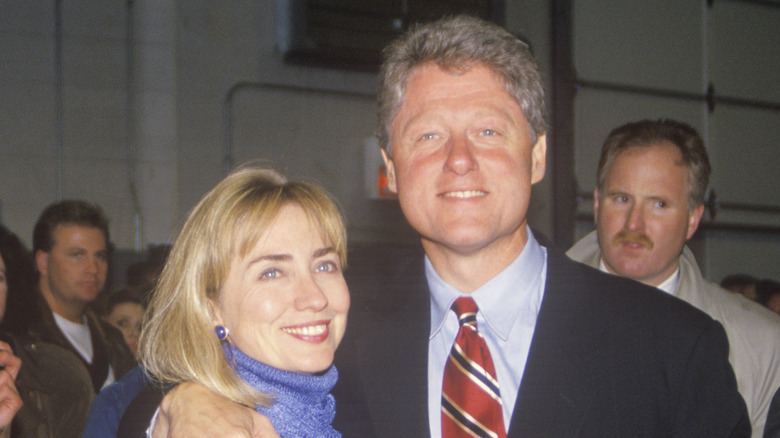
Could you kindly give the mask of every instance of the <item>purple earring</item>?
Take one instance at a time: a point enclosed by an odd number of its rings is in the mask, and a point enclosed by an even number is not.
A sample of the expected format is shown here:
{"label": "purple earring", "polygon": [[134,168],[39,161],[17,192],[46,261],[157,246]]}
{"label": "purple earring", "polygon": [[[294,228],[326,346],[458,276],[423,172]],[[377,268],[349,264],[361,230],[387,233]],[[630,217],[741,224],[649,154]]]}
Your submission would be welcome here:
{"label": "purple earring", "polygon": [[215,332],[219,340],[222,341],[226,339],[229,333],[229,330],[223,326],[219,325],[215,326]]}

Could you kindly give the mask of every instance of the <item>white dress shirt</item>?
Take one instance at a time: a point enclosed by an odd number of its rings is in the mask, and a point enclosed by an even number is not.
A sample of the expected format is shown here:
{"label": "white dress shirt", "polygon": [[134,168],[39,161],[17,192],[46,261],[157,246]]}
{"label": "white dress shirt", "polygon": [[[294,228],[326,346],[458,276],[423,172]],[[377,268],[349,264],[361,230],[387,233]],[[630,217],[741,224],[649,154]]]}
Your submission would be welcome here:
{"label": "white dress shirt", "polygon": [[[505,425],[508,429],[527,358],[543,296],[547,266],[547,250],[540,246],[528,227],[528,240],[521,254],[507,267],[492,279],[470,294],[478,306],[477,322],[478,330],[483,334],[495,365],[502,400]],[[444,367],[459,328],[457,318],[451,307],[454,301],[464,294],[442,280],[426,256],[425,266],[431,299],[431,331],[429,341],[428,376],[428,400],[431,437],[441,437],[441,399]]]}

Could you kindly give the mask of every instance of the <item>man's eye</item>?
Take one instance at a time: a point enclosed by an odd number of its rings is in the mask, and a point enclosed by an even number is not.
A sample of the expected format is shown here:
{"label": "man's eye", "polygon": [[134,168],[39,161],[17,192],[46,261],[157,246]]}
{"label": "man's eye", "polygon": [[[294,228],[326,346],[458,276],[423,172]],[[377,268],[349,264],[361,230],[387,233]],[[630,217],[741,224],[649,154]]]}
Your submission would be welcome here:
{"label": "man's eye", "polygon": [[629,202],[629,198],[627,196],[619,195],[613,198],[615,202],[620,203],[625,203]]}
{"label": "man's eye", "polygon": [[430,140],[437,139],[438,137],[438,135],[433,133],[427,133],[420,136],[421,140]]}
{"label": "man's eye", "polygon": [[481,135],[486,136],[493,136],[498,134],[497,131],[490,129],[485,129],[481,131]]}

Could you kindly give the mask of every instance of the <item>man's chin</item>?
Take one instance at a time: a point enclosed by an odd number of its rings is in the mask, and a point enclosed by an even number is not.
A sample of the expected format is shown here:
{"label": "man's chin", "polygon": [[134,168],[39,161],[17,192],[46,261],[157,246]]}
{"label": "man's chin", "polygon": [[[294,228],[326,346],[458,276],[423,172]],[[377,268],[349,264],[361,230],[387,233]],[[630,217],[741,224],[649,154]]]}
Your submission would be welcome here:
{"label": "man's chin", "polygon": [[100,294],[100,290],[94,291],[95,290],[90,290],[88,291],[83,291],[81,295],[80,296],[82,301],[86,303],[90,303],[93,301],[97,299]]}
{"label": "man's chin", "polygon": [[636,280],[643,277],[646,273],[644,268],[645,264],[633,257],[621,257],[618,261],[618,263],[606,263],[608,271],[613,274],[629,278]]}

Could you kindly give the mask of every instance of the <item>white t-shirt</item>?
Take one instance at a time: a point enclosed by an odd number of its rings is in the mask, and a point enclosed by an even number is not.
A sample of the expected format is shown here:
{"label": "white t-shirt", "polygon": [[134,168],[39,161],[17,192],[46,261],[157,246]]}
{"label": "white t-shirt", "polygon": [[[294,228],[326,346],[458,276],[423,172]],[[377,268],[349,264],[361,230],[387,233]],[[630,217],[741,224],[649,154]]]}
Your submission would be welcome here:
{"label": "white t-shirt", "polygon": [[[56,323],[71,344],[86,361],[91,364],[94,353],[89,326],[85,315],[82,324],[74,323],[54,313],[53,314]],[[112,368],[109,363],[108,374],[106,380],[103,385],[103,388],[115,381],[114,373]]]}

